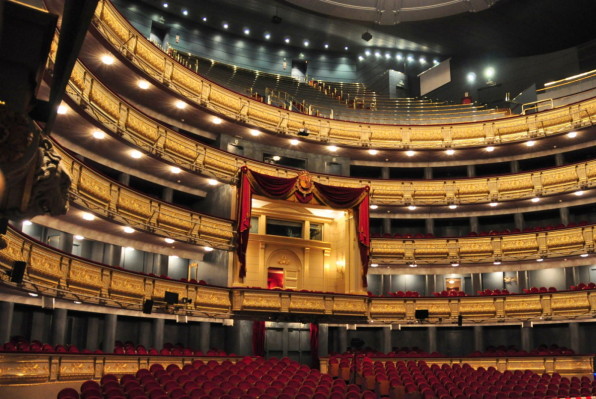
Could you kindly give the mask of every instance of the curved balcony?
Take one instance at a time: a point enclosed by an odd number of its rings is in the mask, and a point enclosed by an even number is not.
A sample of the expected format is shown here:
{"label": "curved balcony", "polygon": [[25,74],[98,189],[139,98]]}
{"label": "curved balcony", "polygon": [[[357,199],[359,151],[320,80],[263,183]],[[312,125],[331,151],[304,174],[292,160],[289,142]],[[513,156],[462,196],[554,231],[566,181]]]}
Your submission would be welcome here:
{"label": "curved balcony", "polygon": [[[191,316],[214,317],[234,315],[250,315],[275,319],[279,313],[298,318],[302,315],[320,315],[328,321],[374,323],[416,324],[415,313],[416,309],[428,309],[430,323],[456,323],[460,315],[466,320],[491,323],[501,321],[591,319],[596,313],[596,290],[552,292],[503,296],[388,298],[342,294],[207,286],[160,278],[92,262],[48,247],[28,237],[9,229],[5,238],[8,242],[8,247],[0,251],[0,268],[6,271],[11,270],[13,260],[27,261],[27,268],[22,288],[46,295],[139,311],[145,299],[163,300],[165,291],[178,293],[180,297],[192,298],[192,304],[179,305],[172,311]],[[8,285],[8,278],[4,272],[3,282]]]}
{"label": "curved balcony", "polygon": [[[178,133],[158,123],[133,107],[103,86],[79,61],[75,65],[67,90],[68,95],[91,117],[120,138],[156,156],[190,170],[217,177],[222,180],[233,181],[239,169],[244,166],[264,174],[282,177],[290,177],[298,174],[296,170],[250,160],[206,145]],[[371,202],[381,205],[427,205],[470,204],[527,199],[539,195],[551,195],[569,193],[577,190],[596,186],[596,160],[548,169],[500,176],[444,180],[376,180],[342,177],[313,173],[313,180],[324,184],[348,187],[371,186]]]}
{"label": "curved balcony", "polygon": [[233,233],[233,222],[228,220],[220,219],[181,208],[172,205],[144,195],[111,180],[87,167],[56,145],[55,148],[72,180],[70,191],[71,200],[79,206],[101,216],[132,227],[141,230],[186,242],[206,244],[212,247],[229,250],[232,246]]}
{"label": "curved balcony", "polygon": [[596,225],[589,225],[580,227],[536,232],[532,233],[523,233],[497,236],[408,239],[375,238],[371,240],[371,255],[374,262],[385,264],[399,264],[410,263],[446,265],[450,262],[473,263],[493,262],[494,260],[509,261],[535,260],[541,258],[556,258],[589,253],[595,249]]}
{"label": "curved balcony", "polygon": [[490,121],[441,125],[389,125],[347,122],[301,114],[273,107],[222,87],[201,77],[177,62],[142,36],[109,2],[104,0],[97,6],[95,24],[98,32],[118,51],[151,77],[193,102],[230,119],[248,123],[275,132],[295,136],[300,129],[308,129],[310,140],[359,147],[391,148],[398,149],[430,149],[470,147],[517,142],[535,138],[549,136],[591,125],[591,117],[596,114],[596,98],[534,114],[511,117]]}

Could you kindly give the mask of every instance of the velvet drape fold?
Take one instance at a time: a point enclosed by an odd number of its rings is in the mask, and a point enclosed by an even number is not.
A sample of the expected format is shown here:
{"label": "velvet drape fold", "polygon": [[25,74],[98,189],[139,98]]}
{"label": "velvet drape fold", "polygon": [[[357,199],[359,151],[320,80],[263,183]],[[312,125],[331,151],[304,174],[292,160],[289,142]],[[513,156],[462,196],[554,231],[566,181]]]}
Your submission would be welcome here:
{"label": "velvet drape fold", "polygon": [[319,348],[319,325],[316,323],[310,323],[310,348],[312,364],[311,367],[318,369],[319,367],[319,354],[318,356]]}
{"label": "velvet drape fold", "polygon": [[284,178],[265,175],[251,170],[243,166],[240,171],[240,176],[238,185],[237,236],[237,253],[240,266],[239,271],[239,277],[244,278],[246,274],[246,253],[250,227],[252,193],[274,199],[287,199],[293,196],[299,203],[308,203],[314,198],[321,203],[329,207],[337,209],[354,209],[356,216],[357,235],[361,262],[363,271],[362,275],[363,287],[367,286],[366,276],[368,271],[370,240],[369,221],[369,186],[358,188],[353,188],[333,186],[312,182],[312,186],[307,190],[300,190],[299,176],[291,178]]}
{"label": "velvet drape fold", "polygon": [[254,356],[265,356],[265,334],[266,330],[264,321],[254,321],[253,324],[252,347]]}

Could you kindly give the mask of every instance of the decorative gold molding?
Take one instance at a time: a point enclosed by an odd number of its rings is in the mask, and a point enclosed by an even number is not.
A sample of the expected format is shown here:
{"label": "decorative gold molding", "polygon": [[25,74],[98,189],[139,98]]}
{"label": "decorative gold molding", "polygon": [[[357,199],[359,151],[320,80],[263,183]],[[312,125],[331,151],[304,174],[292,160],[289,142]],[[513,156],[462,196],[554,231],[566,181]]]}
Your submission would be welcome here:
{"label": "decorative gold molding", "polygon": [[[422,205],[470,204],[531,198],[537,195],[554,195],[596,186],[596,160],[544,170],[499,176],[442,180],[390,180],[353,178],[310,173],[312,180],[320,183],[343,187],[355,187],[370,186],[371,201],[376,204],[399,205],[411,204]],[[237,157],[227,152],[194,141],[157,123],[122,101],[99,82],[81,63],[77,61],[66,93],[77,103],[83,105],[86,113],[104,126],[109,131],[134,145],[142,148],[148,152],[187,169],[215,176],[224,181],[233,181],[239,169],[245,166],[260,173],[281,177],[291,177],[297,175],[297,171]],[[108,201],[106,187],[97,187],[95,191],[103,191],[102,201]]]}
{"label": "decorative gold molding", "polygon": [[391,264],[402,264],[415,261],[419,264],[448,264],[450,259],[456,259],[461,263],[472,263],[491,262],[496,259],[503,261],[513,261],[530,260],[546,256],[550,258],[562,257],[590,252],[595,247],[595,225],[528,233],[521,233],[498,236],[470,237],[436,238],[429,239],[377,238],[371,240],[371,255],[374,263]]}
{"label": "decorative gold molding", "polygon": [[136,65],[156,80],[164,83],[190,100],[226,117],[236,120],[241,120],[266,129],[292,136],[296,135],[299,129],[308,128],[310,139],[328,143],[343,144],[359,147],[412,148],[436,148],[477,146],[521,141],[536,137],[551,135],[591,125],[590,117],[596,113],[596,98],[586,101],[534,114],[480,122],[433,125],[388,125],[341,121],[311,116],[279,109],[262,103],[224,88],[201,77],[180,64],[146,39],[106,0],[100,2],[96,11],[95,27],[113,46],[115,51],[121,52]]}
{"label": "decorative gold molding", "polygon": [[396,322],[406,324],[416,323],[415,309],[429,309],[431,323],[455,323],[459,315],[478,323],[546,318],[561,320],[592,318],[596,313],[596,291],[573,291],[489,297],[409,298],[381,298],[356,295],[278,290],[259,290],[242,287],[223,288],[162,279],[85,261],[42,245],[10,229],[5,236],[9,246],[0,251],[0,270],[11,270],[14,259],[28,262],[23,288],[37,291],[47,296],[55,296],[135,310],[140,310],[145,299],[162,299],[165,291],[177,292],[180,296],[192,299],[192,303],[177,307],[174,311],[189,315],[213,317],[227,316],[233,312],[318,314],[333,317],[357,317],[383,324]]}

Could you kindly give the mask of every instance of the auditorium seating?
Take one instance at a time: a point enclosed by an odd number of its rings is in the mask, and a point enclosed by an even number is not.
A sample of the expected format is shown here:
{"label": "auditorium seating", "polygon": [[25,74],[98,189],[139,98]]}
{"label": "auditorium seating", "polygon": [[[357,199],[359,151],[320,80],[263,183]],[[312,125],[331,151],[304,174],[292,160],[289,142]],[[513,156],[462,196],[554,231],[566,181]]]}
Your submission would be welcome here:
{"label": "auditorium seating", "polygon": [[112,374],[107,374],[102,377],[99,383],[95,381],[85,381],[80,388],[80,393],[69,388],[62,390],[58,395],[58,399],[72,399],[76,398],[89,399],[274,399],[344,399],[370,399],[376,397],[373,393],[364,391],[357,384],[349,384],[342,380],[335,380],[330,376],[286,358],[282,359],[245,358],[236,363],[226,359],[221,362],[196,360],[182,368],[174,364],[166,365],[154,364],[148,369],[140,369],[134,374],[125,374],[119,378]]}
{"label": "auditorium seating", "polygon": [[507,346],[502,345],[497,347],[493,346],[489,346],[485,351],[474,351],[467,356],[472,357],[509,357],[532,356],[545,356],[562,355],[567,356],[576,354],[573,350],[563,346],[559,347],[556,343],[549,346],[545,345],[541,345],[530,351],[521,350],[513,345]]}
{"label": "auditorium seating", "polygon": [[596,283],[592,282],[588,282],[590,283],[579,283],[578,285],[574,285],[570,286],[570,290],[575,291],[587,290],[596,289]]}

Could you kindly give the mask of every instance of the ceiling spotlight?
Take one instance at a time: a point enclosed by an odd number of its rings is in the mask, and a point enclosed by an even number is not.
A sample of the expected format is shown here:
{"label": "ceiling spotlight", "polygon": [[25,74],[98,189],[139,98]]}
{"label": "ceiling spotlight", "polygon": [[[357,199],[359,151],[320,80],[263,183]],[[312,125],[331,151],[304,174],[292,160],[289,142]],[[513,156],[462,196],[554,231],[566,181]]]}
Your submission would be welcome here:
{"label": "ceiling spotlight", "polygon": [[370,50],[366,49],[368,50],[365,50],[365,56],[370,56],[371,54]]}
{"label": "ceiling spotlight", "polygon": [[415,155],[416,153],[416,152],[412,150],[408,150],[407,152],[406,150],[406,155],[409,157],[411,157]]}
{"label": "ceiling spotlight", "polygon": [[358,57],[359,61],[363,61],[364,59],[364,57],[360,55]]}
{"label": "ceiling spotlight", "polygon": [[132,247],[126,247],[124,248],[125,252],[130,252],[134,251],[134,248]]}
{"label": "ceiling spotlight", "polygon": [[131,234],[135,232],[134,228],[133,228],[129,226],[125,226],[124,228],[123,226],[123,231],[128,234]]}
{"label": "ceiling spotlight", "polygon": [[80,241],[84,240],[84,236],[80,235],[74,235],[73,238],[78,241]]}
{"label": "ceiling spotlight", "polygon": [[174,239],[167,237],[163,239],[165,240],[164,241],[168,244],[172,244],[176,241]]}
{"label": "ceiling spotlight", "polygon": [[493,152],[495,149],[495,147],[493,146],[487,146],[486,148],[485,146],[485,151],[489,152]]}
{"label": "ceiling spotlight", "polygon": [[536,203],[540,201],[540,198],[539,197],[535,197],[531,199],[531,202]]}
{"label": "ceiling spotlight", "polygon": [[325,49],[328,49],[329,48],[329,44],[327,43],[325,43],[324,46]]}
{"label": "ceiling spotlight", "polygon": [[416,263],[412,263],[407,266],[414,268],[418,266],[417,265]]}
{"label": "ceiling spotlight", "polygon": [[214,186],[218,185],[220,183],[217,180],[213,179],[208,179],[208,181],[207,181],[209,185]]}
{"label": "ceiling spotlight", "polygon": [[82,304],[82,302],[77,300],[76,300],[74,301],[73,302],[73,303],[78,305]]}
{"label": "ceiling spotlight", "polygon": [[535,260],[538,262],[541,262],[545,260],[543,258],[539,258]]}
{"label": "ceiling spotlight", "polygon": [[31,226],[33,223],[29,220],[24,220],[22,223],[23,226]]}
{"label": "ceiling spotlight", "polygon": [[426,60],[424,57],[420,57],[419,59],[419,63],[422,64],[426,64],[427,61]]}
{"label": "ceiling spotlight", "polygon": [[276,155],[275,155],[272,157],[273,161],[278,161],[282,158],[280,156]]}
{"label": "ceiling spotlight", "polygon": [[114,57],[108,54],[105,54],[101,56],[101,62],[106,65],[111,65],[113,64],[115,60]]}
{"label": "ceiling spotlight", "polygon": [[29,292],[28,295],[32,297],[37,297],[40,295],[38,294],[33,292]]}
{"label": "ceiling spotlight", "polygon": [[578,190],[574,192],[574,195],[578,196],[582,196],[585,192],[582,190]]}
{"label": "ceiling spotlight", "polygon": [[417,209],[418,208],[414,205],[410,205],[409,204],[408,209],[412,211]]}
{"label": "ceiling spotlight", "polygon": [[267,40],[269,40],[271,37],[270,33],[265,33],[264,38]]}
{"label": "ceiling spotlight", "polygon": [[364,41],[369,42],[372,38],[373,37],[371,33],[367,31],[361,35],[361,37]]}
{"label": "ceiling spotlight", "polygon": [[498,206],[498,202],[491,202],[490,201],[489,206],[494,207]]}
{"label": "ceiling spotlight", "polygon": [[139,88],[145,90],[149,88],[150,87],[150,83],[148,81],[144,80],[138,80],[137,84]]}
{"label": "ceiling spotlight", "polygon": [[215,249],[209,246],[205,246],[203,247],[204,251],[209,252],[213,251]]}
{"label": "ceiling spotlight", "polygon": [[186,16],[188,15],[188,10],[184,9],[183,11],[182,9],[182,14]]}
{"label": "ceiling spotlight", "polygon": [[175,103],[175,107],[179,109],[185,109],[187,106],[188,105],[184,102],[180,100],[177,100]]}
{"label": "ceiling spotlight", "polygon": [[371,265],[370,266],[374,268],[378,267],[379,266],[378,263],[371,263]]}
{"label": "ceiling spotlight", "polygon": [[378,209],[378,205],[374,204],[372,204],[368,207],[373,210]]}
{"label": "ceiling spotlight", "polygon": [[166,2],[167,3],[163,3],[163,7],[166,8],[168,8],[169,4]]}
{"label": "ceiling spotlight", "polygon": [[177,174],[181,173],[182,169],[176,166],[171,166],[170,169],[171,173]]}
{"label": "ceiling spotlight", "polygon": [[223,23],[222,26],[224,29],[228,29],[229,28],[229,24],[227,23]]}
{"label": "ceiling spotlight", "polygon": [[471,83],[475,82],[476,78],[476,74],[473,72],[469,72],[466,77],[467,81],[470,83]]}
{"label": "ceiling spotlight", "polygon": [[581,257],[587,257],[590,255],[588,253],[584,253],[579,256]]}
{"label": "ceiling spotlight", "polygon": [[453,155],[455,154],[455,150],[453,149],[448,149],[444,152],[448,155]]}
{"label": "ceiling spotlight", "polygon": [[139,151],[135,149],[136,150],[131,150],[129,154],[130,154],[131,157],[135,159],[139,159],[142,158],[143,154]]}
{"label": "ceiling spotlight", "polygon": [[217,117],[213,117],[212,119],[212,123],[216,125],[218,125],[222,123],[224,121],[221,118]]}
{"label": "ceiling spotlight", "polygon": [[535,145],[536,143],[536,141],[532,140],[527,141],[525,144],[527,147],[531,147]]}
{"label": "ceiling spotlight", "polygon": [[244,28],[244,31],[243,31],[245,35],[249,35],[250,33],[250,29],[248,28]]}
{"label": "ceiling spotlight", "polygon": [[397,55],[396,53],[396,59],[398,60],[402,60],[403,58],[403,56],[402,55],[398,53]]}
{"label": "ceiling spotlight", "polygon": [[260,131],[255,129],[251,129],[250,132],[251,135],[257,137],[255,136],[259,136],[261,133]]}
{"label": "ceiling spotlight", "polygon": [[105,132],[98,130],[94,131],[93,130],[92,136],[96,139],[103,140],[106,136]]}
{"label": "ceiling spotlight", "polygon": [[91,221],[95,220],[95,215],[92,214],[87,212],[83,212],[85,213],[82,213],[82,217],[84,220]]}
{"label": "ceiling spotlight", "polygon": [[202,17],[202,21],[205,22],[207,22],[208,18],[207,20],[207,17]]}
{"label": "ceiling spotlight", "polygon": [[304,40],[304,42],[303,43],[305,47],[308,47],[310,43],[309,42],[308,40]]}
{"label": "ceiling spotlight", "polygon": [[454,267],[458,267],[460,264],[456,262],[454,262],[450,264],[452,265],[450,266]]}
{"label": "ceiling spotlight", "polygon": [[492,67],[487,67],[484,71],[484,75],[486,79],[490,81],[494,77],[496,72],[494,68]]}
{"label": "ceiling spotlight", "polygon": [[453,209],[451,210],[457,209],[457,205],[455,204],[450,204],[449,207],[449,209]]}
{"label": "ceiling spotlight", "polygon": [[496,265],[501,265],[501,261],[494,261],[493,264]]}
{"label": "ceiling spotlight", "polygon": [[344,48],[345,51],[348,51],[349,49],[348,45],[347,47],[346,45]]}
{"label": "ceiling spotlight", "polygon": [[288,37],[287,36],[284,40],[285,43],[288,44],[290,43],[290,38]]}
{"label": "ceiling spotlight", "polygon": [[331,145],[327,147],[328,150],[332,152],[336,152],[338,149],[338,147],[333,145]]}
{"label": "ceiling spotlight", "polygon": [[379,151],[375,149],[369,149],[368,152],[371,155],[377,155]]}
{"label": "ceiling spotlight", "polygon": [[63,105],[60,105],[57,110],[57,113],[61,115],[63,115],[67,113],[67,107]]}
{"label": "ceiling spotlight", "polygon": [[413,62],[414,61],[414,57],[412,55],[408,55],[407,57],[407,61],[409,62]]}
{"label": "ceiling spotlight", "polygon": [[567,133],[567,137],[572,138],[573,138],[577,137],[578,133],[576,131],[572,131],[572,132]]}
{"label": "ceiling spotlight", "polygon": [[291,145],[297,145],[301,142],[300,141],[296,139],[292,139],[289,141]]}

